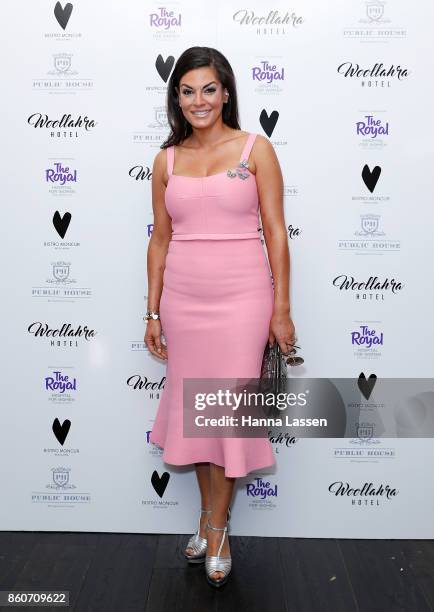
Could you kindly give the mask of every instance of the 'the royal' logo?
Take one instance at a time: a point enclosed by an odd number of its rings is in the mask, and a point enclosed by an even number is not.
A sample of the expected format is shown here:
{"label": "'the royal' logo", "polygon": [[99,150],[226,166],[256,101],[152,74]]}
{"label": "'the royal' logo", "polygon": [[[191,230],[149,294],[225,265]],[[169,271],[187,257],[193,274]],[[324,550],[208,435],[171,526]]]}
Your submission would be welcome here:
{"label": "'the royal' logo", "polygon": [[246,496],[251,497],[262,499],[266,499],[268,497],[277,497],[278,493],[278,488],[276,483],[273,487],[270,482],[264,480],[260,477],[254,479],[254,482],[246,484]]}
{"label": "'the royal' logo", "polygon": [[356,122],[356,135],[367,136],[371,139],[375,139],[379,136],[384,136],[389,135],[389,122],[382,124],[382,119],[375,119],[373,115],[365,115],[364,120]]}

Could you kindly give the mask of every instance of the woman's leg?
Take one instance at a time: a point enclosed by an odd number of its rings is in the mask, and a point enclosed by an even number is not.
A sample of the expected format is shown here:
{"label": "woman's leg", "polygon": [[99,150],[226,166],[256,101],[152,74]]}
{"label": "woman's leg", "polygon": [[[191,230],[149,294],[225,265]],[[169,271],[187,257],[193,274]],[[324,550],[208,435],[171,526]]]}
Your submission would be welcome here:
{"label": "woman's leg", "polygon": [[[221,528],[226,526],[227,514],[228,508],[231,503],[235,478],[229,478],[225,477],[225,471],[223,467],[210,463],[210,470],[211,492],[211,504],[212,512],[209,518],[210,524],[214,527]],[[223,534],[223,532],[207,530],[207,554],[210,556],[216,556],[218,551]],[[230,555],[230,549],[227,534],[220,554],[222,557]],[[212,573],[210,577],[214,579],[219,579],[223,577],[223,572],[216,571]]]}
{"label": "woman's leg", "polygon": [[[195,466],[201,499],[201,508],[206,510],[211,509],[211,493],[210,470],[210,463],[196,463]],[[199,533],[200,537],[205,538],[206,536],[206,531],[205,526],[210,514],[205,513],[201,513],[200,524],[200,529]],[[192,554],[193,552],[191,548],[186,548],[186,554]]]}

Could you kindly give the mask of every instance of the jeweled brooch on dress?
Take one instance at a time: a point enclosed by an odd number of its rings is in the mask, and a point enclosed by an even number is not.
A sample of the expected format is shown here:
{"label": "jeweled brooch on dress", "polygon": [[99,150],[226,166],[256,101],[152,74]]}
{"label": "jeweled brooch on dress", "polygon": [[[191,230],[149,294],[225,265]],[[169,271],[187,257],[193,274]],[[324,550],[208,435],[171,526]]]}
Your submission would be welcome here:
{"label": "jeweled brooch on dress", "polygon": [[240,162],[234,172],[230,169],[227,170],[227,176],[231,178],[234,178],[238,176],[240,178],[244,180],[245,179],[249,177],[249,173],[244,172],[243,173],[242,168],[247,169],[249,165],[247,160],[245,159]]}

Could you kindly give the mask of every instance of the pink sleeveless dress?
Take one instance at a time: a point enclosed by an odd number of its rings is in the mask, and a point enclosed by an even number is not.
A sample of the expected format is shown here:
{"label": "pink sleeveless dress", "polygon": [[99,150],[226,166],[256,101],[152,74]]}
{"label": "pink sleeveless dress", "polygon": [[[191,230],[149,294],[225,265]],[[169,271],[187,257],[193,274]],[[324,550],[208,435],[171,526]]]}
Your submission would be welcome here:
{"label": "pink sleeveless dress", "polygon": [[[190,177],[172,174],[174,162],[174,147],[168,147],[167,158],[169,180],[165,194],[166,208],[172,220],[173,231],[166,258],[160,307],[161,326],[168,350],[166,381],[149,441],[164,449],[162,457],[164,462],[175,465],[185,465],[200,462],[211,462],[224,467],[226,477],[241,477],[256,469],[273,466],[276,461],[268,438],[183,438],[183,378],[259,378],[263,353],[267,342],[274,301],[274,295],[270,271],[259,233],[259,203],[255,175],[243,166],[229,169],[234,176],[229,176],[227,171],[205,177]],[[239,162],[247,161],[256,136],[250,132],[241,154]]]}

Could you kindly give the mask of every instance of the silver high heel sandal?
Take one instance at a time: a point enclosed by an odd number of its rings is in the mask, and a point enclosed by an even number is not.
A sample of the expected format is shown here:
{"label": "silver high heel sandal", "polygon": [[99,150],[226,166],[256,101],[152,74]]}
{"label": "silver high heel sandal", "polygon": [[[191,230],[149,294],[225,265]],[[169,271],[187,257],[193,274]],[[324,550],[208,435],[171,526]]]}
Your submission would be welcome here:
{"label": "silver high heel sandal", "polygon": [[[199,536],[200,526],[200,514],[199,519],[198,530],[189,540],[187,544],[186,549],[191,547],[194,551],[193,555],[189,555],[184,552],[185,557],[189,563],[201,563],[205,561],[205,557],[207,546],[207,539]],[[201,513],[211,513],[211,510],[205,510],[201,509]],[[227,513],[227,522],[230,518],[230,506]]]}
{"label": "silver high heel sandal", "polygon": [[189,555],[184,552],[185,557],[189,563],[202,563],[205,561],[205,557],[207,546],[207,539],[200,537],[199,533],[200,529],[200,519],[202,513],[211,513],[211,510],[205,510],[201,509],[201,513],[199,517],[198,529],[196,533],[189,539],[186,549],[189,548],[193,549],[193,554]]}
{"label": "silver high heel sandal", "polygon": [[[205,560],[206,577],[209,584],[216,587],[220,587],[227,582],[232,565],[232,560],[231,556],[227,557],[221,557],[220,555],[223,545],[225,537],[228,531],[228,520],[225,528],[218,528],[211,526],[208,519],[207,524],[207,530],[210,529],[214,531],[222,531],[223,533],[222,539],[218,551],[217,556],[212,556],[206,555]],[[215,572],[223,572],[223,577],[218,579],[211,578],[211,575]],[[227,514],[230,514],[229,509]]]}

